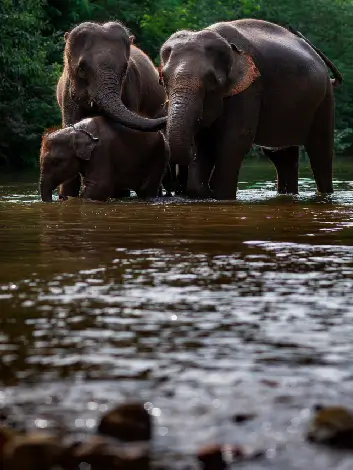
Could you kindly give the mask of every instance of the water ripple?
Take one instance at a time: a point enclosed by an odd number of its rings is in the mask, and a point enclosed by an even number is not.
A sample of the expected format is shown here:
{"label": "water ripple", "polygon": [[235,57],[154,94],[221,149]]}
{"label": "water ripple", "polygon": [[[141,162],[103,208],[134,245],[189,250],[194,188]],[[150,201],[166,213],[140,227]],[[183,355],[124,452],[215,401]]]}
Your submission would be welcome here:
{"label": "water ripple", "polygon": [[[312,179],[301,177],[299,196],[277,196],[272,178],[246,177],[246,171],[241,179],[238,202],[190,201],[179,198],[167,198],[148,203],[134,199],[103,204],[88,204],[76,200],[49,205],[38,203],[34,179],[0,186],[0,298],[1,378],[3,385],[0,402],[16,405],[19,414],[34,428],[48,428],[63,425],[78,433],[91,431],[101,413],[117,401],[135,398],[149,403],[156,423],[155,451],[179,456],[192,454],[198,445],[210,442],[233,442],[267,450],[266,457],[242,466],[253,470],[268,468],[279,469],[328,468],[347,469],[348,457],[306,446],[302,437],[313,403],[337,402],[353,406],[352,389],[351,347],[353,339],[353,305],[352,182],[336,177],[335,192],[331,197],[316,196]],[[240,428],[231,420],[232,415],[245,410],[255,414],[255,418]]]}

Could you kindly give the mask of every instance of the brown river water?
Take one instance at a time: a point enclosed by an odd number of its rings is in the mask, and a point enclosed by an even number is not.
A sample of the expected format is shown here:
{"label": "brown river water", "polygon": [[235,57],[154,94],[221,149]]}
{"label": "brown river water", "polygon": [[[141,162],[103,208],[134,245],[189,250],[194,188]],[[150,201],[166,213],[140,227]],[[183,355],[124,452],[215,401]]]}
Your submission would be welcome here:
{"label": "brown river water", "polygon": [[[139,201],[135,198],[98,204],[75,200],[46,204],[39,201],[36,174],[0,175],[0,381],[0,403],[14,407],[16,418],[31,428],[55,429],[59,424],[78,434],[92,432],[99,417],[108,407],[128,399],[146,402],[155,420],[154,453],[169,459],[169,466],[176,467],[180,461],[194,465],[192,455],[199,446],[208,443],[238,443],[253,449],[266,449],[265,456],[239,466],[244,469],[352,470],[353,457],[343,452],[331,451],[305,442],[304,433],[315,403],[353,405],[353,159],[335,160],[334,194],[328,198],[316,196],[310,170],[302,162],[299,197],[277,196],[275,189],[275,171],[267,161],[247,160],[241,173],[237,202],[191,201],[180,198],[162,198],[149,203]],[[241,425],[234,423],[232,416],[243,411],[256,414],[253,419]]]}

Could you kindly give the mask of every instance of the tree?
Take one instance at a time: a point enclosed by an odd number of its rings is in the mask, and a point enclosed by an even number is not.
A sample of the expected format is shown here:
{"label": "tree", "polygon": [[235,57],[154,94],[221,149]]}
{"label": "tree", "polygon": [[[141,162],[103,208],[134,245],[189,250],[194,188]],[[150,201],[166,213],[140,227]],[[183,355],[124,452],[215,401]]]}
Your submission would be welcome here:
{"label": "tree", "polygon": [[24,163],[29,164],[34,162],[33,156],[38,152],[38,138],[44,128],[59,120],[59,115],[55,100],[55,84],[58,71],[56,64],[49,64],[46,59],[48,46],[47,41],[41,35],[41,28],[44,20],[41,0],[29,0],[23,1],[3,0],[0,6],[0,22],[2,26],[2,47],[0,51],[0,159],[12,166],[18,166]]}
{"label": "tree", "polygon": [[350,26],[353,22],[353,0],[281,0],[183,0],[0,0],[0,20],[2,27],[2,43],[0,51],[0,162],[13,166],[36,165],[41,135],[44,129],[60,123],[60,117],[55,95],[55,86],[62,67],[64,41],[63,34],[82,21],[99,21],[118,20],[124,23],[135,36],[137,45],[147,52],[157,65],[159,61],[159,50],[164,41],[174,32],[181,29],[200,29],[215,22],[251,17],[271,21],[285,26],[290,24],[305,35],[331,59],[342,73],[344,78],[343,86],[335,90],[336,104],[336,152],[353,151],[353,97],[351,93],[353,86],[353,32]]}

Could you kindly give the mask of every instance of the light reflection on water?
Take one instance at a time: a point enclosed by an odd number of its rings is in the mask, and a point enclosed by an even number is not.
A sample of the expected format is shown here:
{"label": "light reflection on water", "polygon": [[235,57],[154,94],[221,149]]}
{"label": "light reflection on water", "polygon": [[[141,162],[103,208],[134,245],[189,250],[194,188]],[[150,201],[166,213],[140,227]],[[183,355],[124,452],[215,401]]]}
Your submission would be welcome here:
{"label": "light reflection on water", "polygon": [[[302,437],[311,407],[316,402],[338,402],[353,406],[352,390],[353,292],[353,167],[346,163],[338,166],[333,195],[329,197],[316,196],[313,182],[304,171],[299,196],[278,196],[275,191],[272,168],[249,162],[242,173],[238,202],[188,201],[173,197],[148,204],[135,200],[113,202],[108,204],[91,204],[72,200],[65,203],[42,204],[38,200],[36,185],[32,176],[0,181],[0,320],[1,376],[5,403],[17,403],[19,412],[34,427],[53,427],[58,420],[76,431],[91,430],[97,417],[113,403],[125,399],[138,398],[150,403],[157,426],[156,451],[192,453],[198,445],[209,442],[233,442],[268,449],[267,457],[242,466],[250,469],[277,468],[299,469],[347,468],[349,461],[344,454],[331,453],[303,444]],[[256,418],[240,427],[232,423],[231,416],[244,410],[256,413]]]}

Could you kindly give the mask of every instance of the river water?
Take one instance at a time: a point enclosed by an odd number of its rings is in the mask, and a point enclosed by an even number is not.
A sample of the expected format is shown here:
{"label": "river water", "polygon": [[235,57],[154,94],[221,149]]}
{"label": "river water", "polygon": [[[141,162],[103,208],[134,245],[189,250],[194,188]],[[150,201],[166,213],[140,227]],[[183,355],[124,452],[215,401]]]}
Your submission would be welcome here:
{"label": "river water", "polygon": [[[305,443],[304,435],[313,405],[317,403],[353,405],[353,164],[351,158],[335,162],[334,196],[317,197],[310,170],[302,163],[299,197],[277,196],[274,170],[267,161],[256,162],[249,159],[242,169],[237,203],[190,201],[179,198],[166,198],[147,203],[131,199],[98,204],[73,200],[43,204],[38,199],[36,174],[4,175],[0,176],[0,352],[1,403],[15,406],[16,416],[30,427],[54,428],[59,424],[75,432],[91,432],[99,415],[114,404],[127,400],[148,401],[156,426],[154,444],[156,455],[171,455],[170,464],[183,454],[188,461],[201,444],[222,442],[243,444],[250,449],[266,449],[266,456],[240,466],[245,469],[352,469],[352,457]],[[244,411],[256,416],[242,425],[234,423],[233,416]]]}

